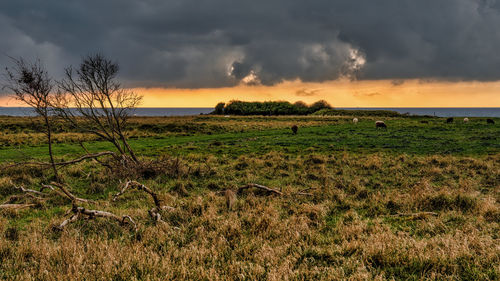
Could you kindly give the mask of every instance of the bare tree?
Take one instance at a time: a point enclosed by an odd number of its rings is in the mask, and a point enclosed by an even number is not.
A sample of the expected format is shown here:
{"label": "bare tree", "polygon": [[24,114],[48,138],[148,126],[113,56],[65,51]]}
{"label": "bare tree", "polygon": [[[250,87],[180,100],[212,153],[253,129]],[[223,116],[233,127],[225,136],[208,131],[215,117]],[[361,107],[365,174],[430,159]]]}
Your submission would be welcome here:
{"label": "bare tree", "polygon": [[60,180],[53,154],[52,147],[52,130],[53,114],[51,105],[54,95],[52,91],[54,87],[54,83],[39,60],[33,63],[26,62],[21,58],[17,59],[13,58],[14,66],[10,68],[6,66],[5,70],[6,84],[2,87],[12,92],[17,100],[21,101],[34,109],[35,113],[42,118],[45,126],[45,131],[48,141],[48,146],[50,161],[57,182],[61,181]]}
{"label": "bare tree", "polygon": [[77,128],[87,132],[92,133],[108,141],[113,144],[122,156],[129,155],[135,163],[139,162],[134,152],[128,143],[124,130],[126,123],[130,116],[132,109],[136,108],[141,101],[142,97],[131,91],[122,88],[120,84],[116,80],[116,76],[119,70],[118,64],[106,58],[99,54],[84,57],[80,65],[76,70],[70,67],[65,70],[65,77],[59,84],[60,90],[55,104],[55,108],[60,116]]}

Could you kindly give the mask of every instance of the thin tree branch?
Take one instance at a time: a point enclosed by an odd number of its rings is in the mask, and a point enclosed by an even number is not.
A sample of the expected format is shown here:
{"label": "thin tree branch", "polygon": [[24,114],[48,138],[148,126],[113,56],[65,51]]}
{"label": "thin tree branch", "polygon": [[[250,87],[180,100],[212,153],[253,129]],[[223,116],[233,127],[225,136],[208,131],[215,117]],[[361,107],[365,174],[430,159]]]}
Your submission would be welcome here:
{"label": "thin tree branch", "polygon": [[[106,151],[102,152],[84,155],[76,159],[62,162],[58,162],[54,163],[57,166],[64,166],[78,163],[83,161],[87,159],[94,159],[98,158],[102,156],[111,155],[116,156],[116,152]],[[22,165],[26,165],[45,166],[51,166],[52,164],[53,163],[44,162],[22,162],[6,166],[3,168],[9,168]]]}
{"label": "thin tree branch", "polygon": [[237,192],[239,194],[240,194],[246,189],[253,188],[257,188],[263,190],[267,192],[276,194],[282,196],[283,194],[282,192],[275,189],[270,188],[265,186],[253,183],[249,183],[251,184],[248,184],[239,188]]}

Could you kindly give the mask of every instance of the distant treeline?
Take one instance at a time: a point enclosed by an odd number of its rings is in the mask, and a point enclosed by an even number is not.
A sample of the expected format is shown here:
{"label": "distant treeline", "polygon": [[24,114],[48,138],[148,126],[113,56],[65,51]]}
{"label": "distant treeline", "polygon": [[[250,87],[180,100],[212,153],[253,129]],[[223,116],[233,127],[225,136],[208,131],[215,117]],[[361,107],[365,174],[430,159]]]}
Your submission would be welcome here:
{"label": "distant treeline", "polygon": [[323,109],[313,113],[313,115],[328,116],[355,116],[359,117],[364,116],[368,116],[389,117],[407,117],[410,115],[406,114],[402,114],[395,111],[383,110],[349,110],[329,109]]}
{"label": "distant treeline", "polygon": [[323,100],[321,100],[309,105],[301,101],[293,103],[285,101],[250,102],[240,101],[231,101],[226,104],[221,102],[217,104],[212,114],[216,114],[221,115],[225,114],[232,115],[306,115],[311,114],[320,110],[332,108],[330,104]]}

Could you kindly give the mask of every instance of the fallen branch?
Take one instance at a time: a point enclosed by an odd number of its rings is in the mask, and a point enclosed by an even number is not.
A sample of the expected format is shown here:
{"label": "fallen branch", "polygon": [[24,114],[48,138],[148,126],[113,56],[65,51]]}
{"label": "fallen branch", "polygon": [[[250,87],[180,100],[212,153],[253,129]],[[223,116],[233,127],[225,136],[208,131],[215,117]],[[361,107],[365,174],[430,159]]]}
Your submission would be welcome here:
{"label": "fallen branch", "polygon": [[15,189],[19,190],[24,193],[31,193],[41,196],[45,196],[48,194],[42,193],[42,192],[30,189],[27,189],[22,186],[16,186],[16,185],[12,183],[12,180],[11,183],[14,187]]}
{"label": "fallen branch", "polygon": [[109,155],[117,155],[113,152],[109,151],[104,151],[106,152],[101,152],[92,154],[88,154],[76,159],[64,162],[59,162],[54,164],[59,165],[68,165],[78,163],[84,161],[82,160],[91,159],[96,159],[102,156]]}
{"label": "fallen branch", "polygon": [[405,217],[407,217],[407,219],[424,219],[431,216],[438,216],[438,213],[432,212],[419,212],[415,213],[398,213],[395,215],[392,216]]}
{"label": "fallen branch", "polygon": [[309,196],[313,196],[315,195],[311,193],[301,192],[297,192],[292,194],[293,195],[298,195]]}
{"label": "fallen branch", "polygon": [[[72,202],[73,206],[70,211],[74,213],[71,217],[63,221],[57,228],[61,230],[70,223],[74,222],[80,218],[84,215],[91,219],[98,217],[109,218],[118,221],[122,225],[126,224],[127,222],[133,225],[135,231],[137,229],[137,225],[130,216],[126,215],[120,217],[110,212],[97,210],[90,210],[83,207],[77,205],[77,201],[84,202],[89,202],[89,200],[76,197],[64,187],[64,185],[54,182],[52,182],[51,185],[45,185],[43,186],[57,192],[61,196],[69,198]],[[60,191],[56,190],[52,185],[57,187]]]}
{"label": "fallen branch", "polygon": [[[69,198],[72,202],[82,202],[86,203],[90,202],[89,200],[81,198],[75,196],[64,187],[65,186],[56,182],[51,182],[51,185],[42,185],[42,188],[48,188],[54,191],[60,195],[60,196]],[[61,190],[62,191],[59,191],[52,186],[55,186]]]}
{"label": "fallen branch", "polygon": [[55,227],[56,229],[61,230],[67,225],[70,223],[74,222],[79,219],[80,215],[79,213],[76,213],[69,218],[63,221],[59,226]]}
{"label": "fallen branch", "polygon": [[17,190],[21,191],[23,193],[19,195],[12,195],[4,202],[1,205],[3,209],[18,209],[31,207],[36,206],[43,202],[47,199],[46,196],[47,194],[31,189],[27,189],[22,186],[17,186],[11,181],[12,186]]}
{"label": "fallen branch", "polygon": [[131,224],[135,230],[137,229],[137,225],[131,217],[127,215],[120,217],[110,212],[97,210],[90,210],[83,207],[73,206],[72,211],[74,214],[69,218],[63,221],[57,228],[61,230],[68,224],[76,221],[84,215],[91,219],[98,217],[107,218],[117,221],[120,225]]}
{"label": "fallen branch", "polygon": [[251,183],[249,184],[248,184],[239,188],[237,192],[239,194],[241,194],[242,191],[246,189],[253,188],[257,188],[263,190],[267,192],[276,194],[282,196],[283,194],[282,192],[275,189],[270,188],[262,185]]}
{"label": "fallen branch", "polygon": [[22,195],[13,195],[11,196],[4,202],[1,204],[11,204],[19,200],[24,199],[27,197],[35,200],[39,203],[40,202],[42,202],[46,200],[46,198],[41,198],[34,195],[30,193],[25,193],[21,196]]}
{"label": "fallen branch", "polygon": [[313,196],[313,194],[306,191],[312,190],[310,189],[315,189],[317,188],[309,187],[307,188],[306,188],[297,192],[292,194],[293,195],[302,195]]}
{"label": "fallen branch", "polygon": [[173,210],[174,208],[169,206],[161,205],[161,201],[156,193],[149,188],[142,184],[136,181],[127,181],[122,189],[118,193],[113,196],[113,201],[116,201],[118,197],[124,194],[128,189],[132,189],[134,188],[140,191],[143,191],[149,194],[153,199],[155,207],[147,211],[154,221],[162,222],[161,216],[160,212],[164,210]]}
{"label": "fallen branch", "polygon": [[[111,155],[115,156],[117,154],[115,153],[110,151],[107,151],[103,152],[84,155],[76,159],[68,161],[53,163],[57,166],[63,166],[78,163],[83,161],[87,159],[96,159],[102,156]],[[22,165],[26,165],[45,166],[50,166],[53,164],[46,162],[20,162],[22,163],[17,163],[10,165],[5,166],[4,168],[9,168]]]}
{"label": "fallen branch", "polygon": [[0,205],[0,209],[22,209],[37,206],[38,204],[29,203],[19,204],[11,203],[23,198],[28,197],[41,201],[44,201],[48,198],[40,198],[34,195],[43,196],[47,196],[48,194],[41,192],[45,189],[49,189],[62,197],[70,199],[72,203],[72,207],[66,214],[73,213],[71,217],[63,221],[60,225],[54,228],[61,230],[67,225],[76,221],[83,216],[85,216],[91,219],[97,217],[108,218],[116,221],[120,223],[120,225],[131,224],[136,231],[137,225],[131,217],[127,215],[120,217],[110,212],[97,210],[91,210],[77,205],[77,202],[89,202],[89,200],[76,197],[62,184],[52,181],[50,185],[42,185],[41,191],[37,191],[25,188],[21,186],[19,187],[14,185],[15,188],[23,192],[25,196],[14,195],[9,198],[6,202]]}
{"label": "fallen branch", "polygon": [[127,181],[124,186],[120,192],[114,195],[113,200],[114,201],[116,201],[118,197],[122,195],[130,188],[135,188],[140,191],[144,191],[149,194],[150,194],[153,199],[156,206],[159,207],[161,206],[160,201],[157,194],[153,191],[144,185],[136,181]]}
{"label": "fallen branch", "polygon": [[0,207],[0,209],[22,209],[32,207],[37,205],[35,204],[1,204]]}

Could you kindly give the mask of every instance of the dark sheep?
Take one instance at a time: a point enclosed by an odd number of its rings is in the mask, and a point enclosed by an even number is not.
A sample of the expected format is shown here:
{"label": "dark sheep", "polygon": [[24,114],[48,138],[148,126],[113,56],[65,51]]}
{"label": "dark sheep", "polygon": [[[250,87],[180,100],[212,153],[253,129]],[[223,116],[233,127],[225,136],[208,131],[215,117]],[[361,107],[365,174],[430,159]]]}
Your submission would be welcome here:
{"label": "dark sheep", "polygon": [[489,118],[485,121],[487,121],[487,124],[495,124],[494,120]]}
{"label": "dark sheep", "polygon": [[450,118],[447,118],[446,123],[453,123],[454,119],[452,117],[448,117]]}
{"label": "dark sheep", "polygon": [[376,128],[387,128],[387,126],[384,121],[376,121],[375,124]]}
{"label": "dark sheep", "polygon": [[291,128],[291,129],[293,133],[293,134],[297,134],[298,128],[298,126],[297,125],[293,125]]}

